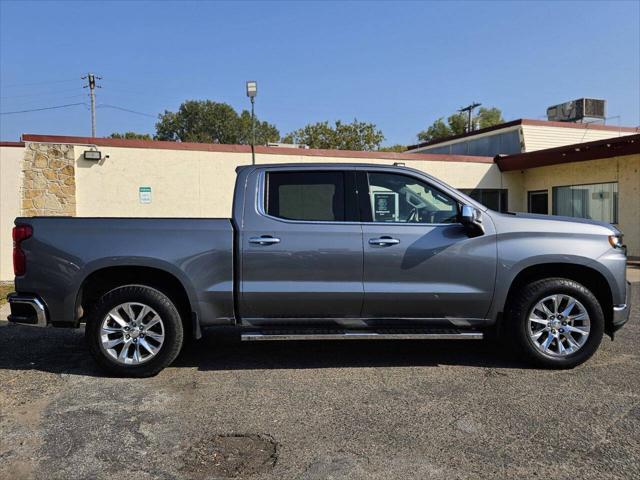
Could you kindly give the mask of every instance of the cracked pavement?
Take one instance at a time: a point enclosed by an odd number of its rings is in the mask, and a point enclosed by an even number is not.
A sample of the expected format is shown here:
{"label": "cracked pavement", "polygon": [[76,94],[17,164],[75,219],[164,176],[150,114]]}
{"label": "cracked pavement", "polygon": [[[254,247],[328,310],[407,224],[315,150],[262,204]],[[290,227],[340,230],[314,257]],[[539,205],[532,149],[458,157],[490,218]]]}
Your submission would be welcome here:
{"label": "cracked pavement", "polygon": [[569,372],[532,369],[490,343],[474,342],[387,341],[239,343],[228,334],[210,334],[187,348],[175,365],[149,380],[105,378],[88,355],[81,330],[35,329],[0,323],[0,479],[103,479],[121,477],[147,479],[261,478],[270,479],[542,478],[623,479],[640,478],[640,283],[633,284],[632,318],[611,343],[607,336],[595,356],[585,364]]}

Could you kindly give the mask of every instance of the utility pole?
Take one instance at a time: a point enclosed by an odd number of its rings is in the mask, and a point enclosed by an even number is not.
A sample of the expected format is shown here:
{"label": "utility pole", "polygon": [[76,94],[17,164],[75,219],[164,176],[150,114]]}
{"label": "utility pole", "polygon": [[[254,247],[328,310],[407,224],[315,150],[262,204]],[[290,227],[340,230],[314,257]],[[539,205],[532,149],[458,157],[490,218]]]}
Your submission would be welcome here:
{"label": "utility pole", "polygon": [[467,128],[467,132],[471,132],[473,130],[472,111],[476,108],[482,105],[480,104],[482,103],[473,102],[473,103],[469,105],[458,110],[458,112],[462,113],[463,112],[467,112],[468,114]]}
{"label": "utility pole", "polygon": [[96,84],[96,79],[100,80],[103,78],[95,75],[91,73],[88,73],[87,76],[80,78],[88,80],[88,85],[83,86],[83,88],[90,88],[91,114],[92,137],[95,138],[96,136],[96,126],[95,103],[95,89],[102,87]]}

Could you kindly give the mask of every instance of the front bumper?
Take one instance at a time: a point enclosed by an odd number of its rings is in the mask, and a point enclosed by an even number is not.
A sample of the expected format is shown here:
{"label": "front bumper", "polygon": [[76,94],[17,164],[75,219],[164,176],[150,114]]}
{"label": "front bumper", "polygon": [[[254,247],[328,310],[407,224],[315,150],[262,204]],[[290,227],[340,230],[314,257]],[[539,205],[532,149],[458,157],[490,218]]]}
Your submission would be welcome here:
{"label": "front bumper", "polygon": [[620,329],[629,319],[631,307],[630,302],[630,295],[631,285],[628,281],[626,287],[626,292],[625,303],[620,305],[613,305],[612,331],[614,332]]}
{"label": "front bumper", "polygon": [[11,313],[7,319],[10,322],[23,325],[45,327],[48,322],[46,307],[43,301],[33,295],[26,295],[15,293],[10,293],[7,298],[11,309]]}

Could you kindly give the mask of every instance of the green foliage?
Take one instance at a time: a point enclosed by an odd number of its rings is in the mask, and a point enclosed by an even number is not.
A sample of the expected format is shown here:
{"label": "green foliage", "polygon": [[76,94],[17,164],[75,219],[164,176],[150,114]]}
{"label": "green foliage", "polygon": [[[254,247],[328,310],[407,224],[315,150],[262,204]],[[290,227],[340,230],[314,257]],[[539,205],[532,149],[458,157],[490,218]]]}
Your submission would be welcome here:
{"label": "green foliage", "polygon": [[[446,125],[442,117],[438,119],[425,130],[418,133],[417,136],[420,141],[427,142],[465,133],[467,130],[468,116],[463,112],[458,112],[448,116]],[[481,107],[476,115],[472,119],[473,129],[484,128],[504,123],[504,119],[502,117],[501,110],[495,107],[489,108]]]}
{"label": "green foliage", "polygon": [[477,124],[479,129],[485,128],[504,123],[504,120],[500,109],[494,107],[488,108],[481,107],[476,118]]}
{"label": "green foliage", "polygon": [[389,152],[402,153],[406,151],[408,146],[399,144],[388,146],[379,148],[378,151],[385,152]]}
{"label": "green foliage", "polygon": [[321,122],[307,125],[286,135],[281,141],[288,143],[305,144],[312,148],[369,151],[378,149],[385,136],[377,128],[375,124],[357,121],[355,118],[352,123],[345,124],[340,121],[336,121],[334,126],[330,126],[328,122]]}
{"label": "green foliage", "polygon": [[[265,121],[259,121],[256,117],[255,124],[255,133],[256,139],[255,141],[257,145],[265,145],[271,142],[278,142],[280,138],[280,132],[275,126]],[[243,144],[251,144],[251,115],[249,111],[243,110],[239,117],[239,122],[240,126],[239,133],[239,139],[238,143]]]}
{"label": "green foliage", "polygon": [[430,141],[451,136],[452,134],[450,127],[444,122],[443,118],[439,118],[430,126],[425,130],[418,133],[417,136],[418,139],[423,142],[430,142]]}
{"label": "green foliage", "polygon": [[130,131],[123,133],[114,132],[107,138],[120,139],[126,139],[147,140],[152,140],[152,136],[149,134],[142,134]]}
{"label": "green foliage", "polygon": [[[160,140],[206,143],[235,144],[251,144],[251,114],[245,110],[239,115],[229,104],[214,102],[209,100],[199,101],[191,100],[182,103],[177,112],[166,111],[159,116],[159,120],[156,124],[156,138]],[[256,145],[279,140],[279,132],[275,126],[266,122],[261,122],[256,116]]]}
{"label": "green foliage", "polygon": [[468,117],[465,113],[461,112],[457,112],[448,117],[447,121],[450,131],[450,135],[459,135],[465,133],[467,126],[468,121]]}

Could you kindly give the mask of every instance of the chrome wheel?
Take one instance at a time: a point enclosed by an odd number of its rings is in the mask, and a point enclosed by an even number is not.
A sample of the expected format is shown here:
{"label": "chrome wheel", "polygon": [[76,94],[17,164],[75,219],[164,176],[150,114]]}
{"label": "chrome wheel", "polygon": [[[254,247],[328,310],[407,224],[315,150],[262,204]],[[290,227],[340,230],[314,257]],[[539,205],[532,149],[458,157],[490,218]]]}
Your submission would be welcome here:
{"label": "chrome wheel", "polygon": [[589,336],[590,326],[590,320],[587,310],[577,299],[565,294],[556,294],[544,298],[535,305],[529,314],[529,333],[531,341],[541,351],[547,355],[563,357],[574,353],[584,346]]}
{"label": "chrome wheel", "polygon": [[150,307],[141,303],[128,302],[119,305],[110,310],[101,323],[100,334],[100,345],[102,350],[119,364],[128,365],[137,365],[147,362],[159,352],[164,342],[165,332],[163,321],[156,311]]}

